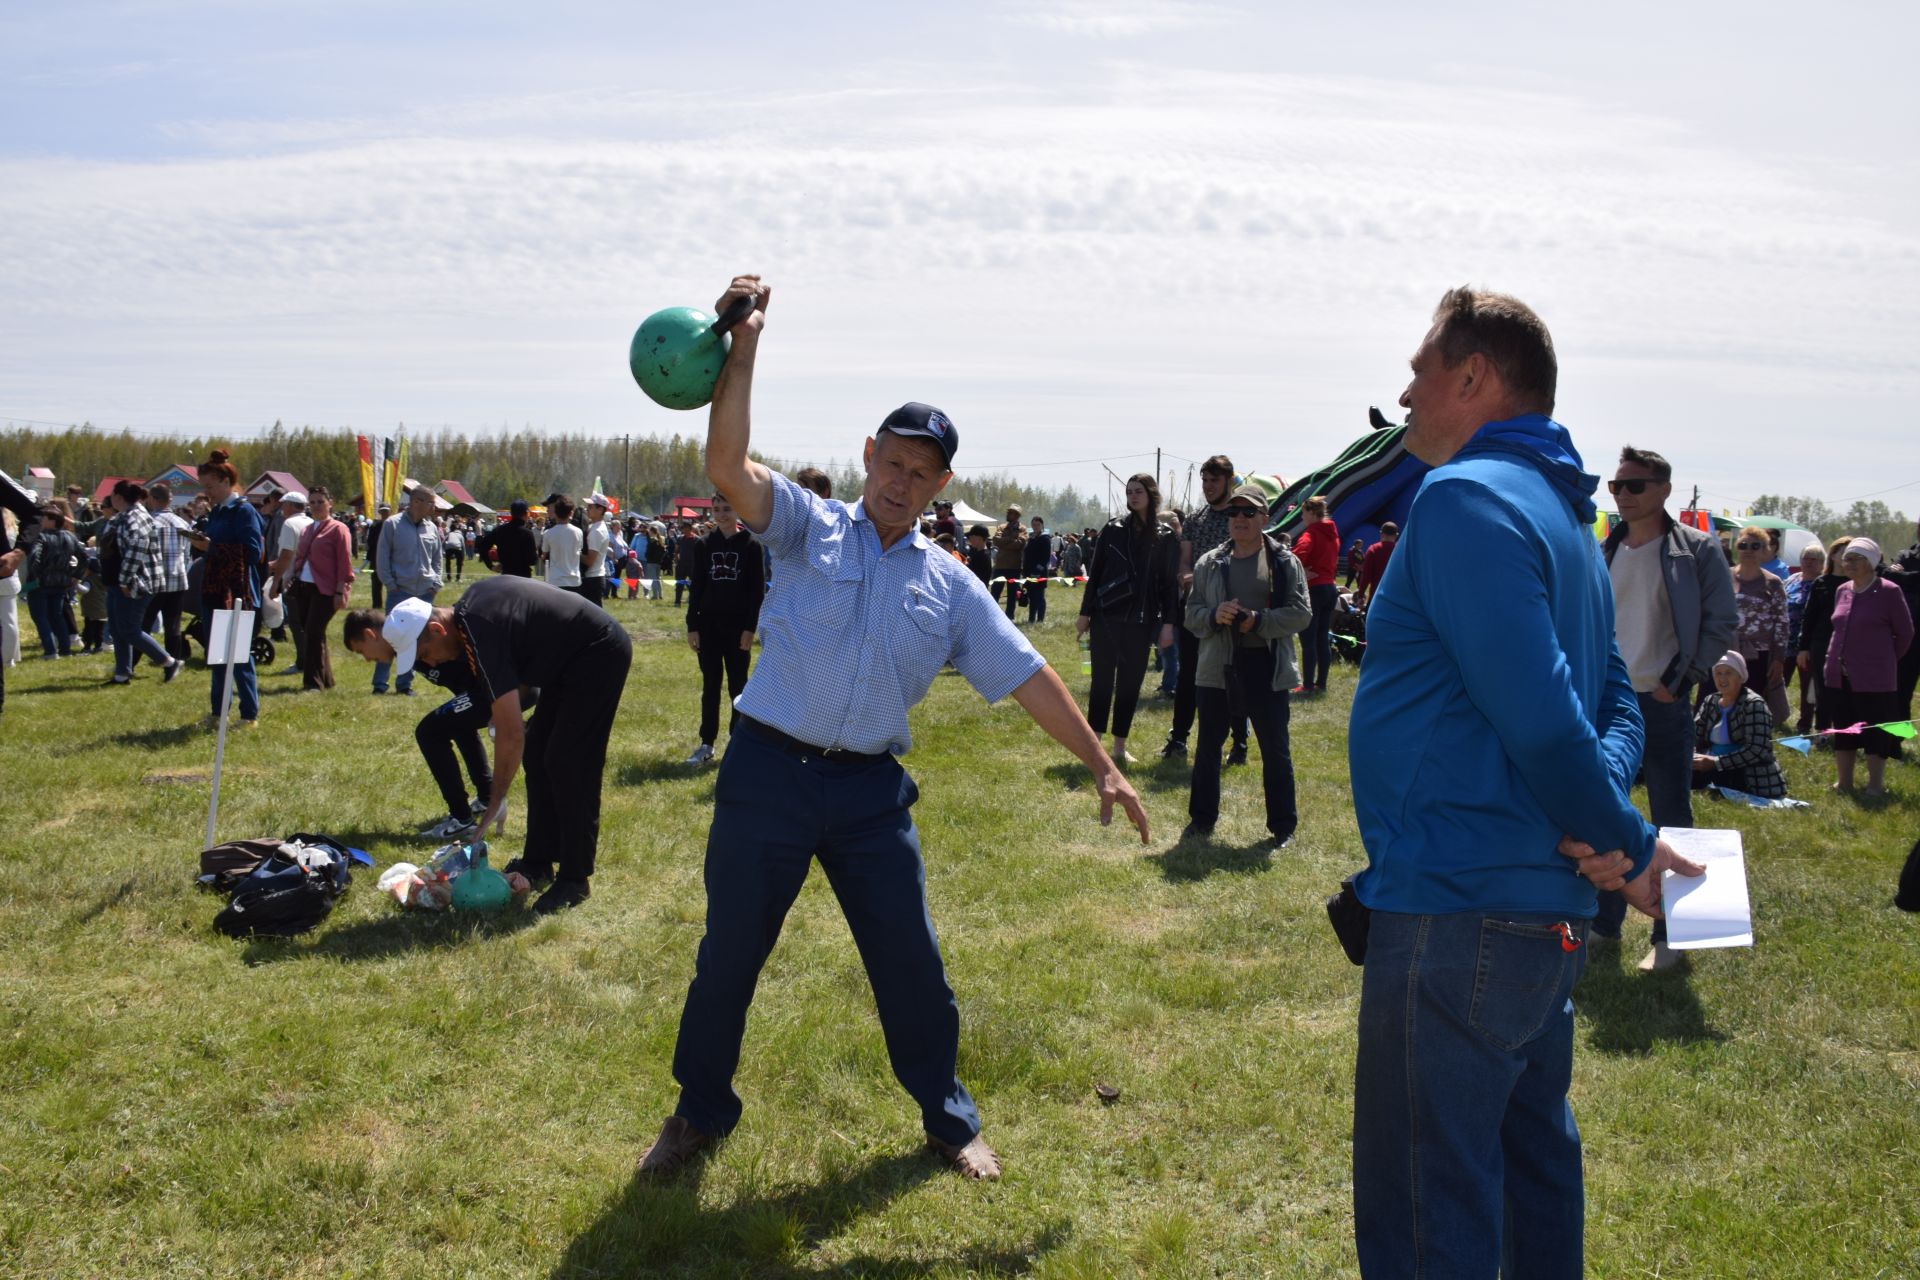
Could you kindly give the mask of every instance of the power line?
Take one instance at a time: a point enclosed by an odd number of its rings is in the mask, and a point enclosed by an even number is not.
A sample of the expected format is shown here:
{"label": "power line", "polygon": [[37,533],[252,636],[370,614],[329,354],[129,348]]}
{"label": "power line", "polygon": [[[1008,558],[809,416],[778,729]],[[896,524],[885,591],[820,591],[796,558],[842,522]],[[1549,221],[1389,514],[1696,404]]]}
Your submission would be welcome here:
{"label": "power line", "polygon": [[1102,463],[1141,457],[1150,455],[1153,451],[1145,450],[1140,452],[1120,455],[1042,462],[1028,462],[1009,464],[972,464],[960,470],[1015,470],[1024,468]]}

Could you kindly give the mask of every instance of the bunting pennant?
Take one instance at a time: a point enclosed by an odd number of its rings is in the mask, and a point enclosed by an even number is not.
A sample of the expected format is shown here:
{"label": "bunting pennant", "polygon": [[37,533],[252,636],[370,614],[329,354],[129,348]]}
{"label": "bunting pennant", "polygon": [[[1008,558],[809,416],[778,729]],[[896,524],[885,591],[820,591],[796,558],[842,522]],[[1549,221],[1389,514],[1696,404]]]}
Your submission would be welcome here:
{"label": "bunting pennant", "polygon": [[1804,755],[1809,751],[1812,738],[1839,735],[1849,735],[1861,733],[1871,729],[1877,729],[1899,739],[1914,739],[1917,733],[1913,720],[1874,724],[1858,723],[1848,727],[1814,731],[1806,735],[1794,735],[1774,740],[1774,745],[1787,747]]}

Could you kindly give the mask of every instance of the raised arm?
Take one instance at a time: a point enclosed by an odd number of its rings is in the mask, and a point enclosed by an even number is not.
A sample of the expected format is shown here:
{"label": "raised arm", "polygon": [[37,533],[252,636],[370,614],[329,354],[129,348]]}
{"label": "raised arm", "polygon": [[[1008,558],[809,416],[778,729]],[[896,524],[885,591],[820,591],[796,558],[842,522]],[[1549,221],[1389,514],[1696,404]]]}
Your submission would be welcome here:
{"label": "raised arm", "polygon": [[755,309],[733,327],[730,352],[717,381],[711,406],[706,454],[707,475],[717,491],[726,497],[747,526],[757,532],[765,532],[772,515],[773,489],[769,470],[749,457],[751,392],[753,368],[771,289],[755,275],[736,276],[716,304],[716,313],[722,313],[739,298],[753,297]]}

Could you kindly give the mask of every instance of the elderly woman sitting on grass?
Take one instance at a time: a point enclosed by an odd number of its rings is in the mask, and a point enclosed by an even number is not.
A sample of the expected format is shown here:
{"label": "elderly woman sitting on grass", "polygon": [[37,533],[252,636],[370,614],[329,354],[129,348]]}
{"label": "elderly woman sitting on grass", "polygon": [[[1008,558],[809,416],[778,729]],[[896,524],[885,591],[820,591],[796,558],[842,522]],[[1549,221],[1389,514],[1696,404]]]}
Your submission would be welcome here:
{"label": "elderly woman sitting on grass", "polygon": [[1711,784],[1766,799],[1785,798],[1787,788],[1773,751],[1771,710],[1763,697],[1746,686],[1749,665],[1738,651],[1730,651],[1718,658],[1711,672],[1716,691],[1703,698],[1696,712],[1696,752],[1693,762],[1693,785],[1697,791]]}

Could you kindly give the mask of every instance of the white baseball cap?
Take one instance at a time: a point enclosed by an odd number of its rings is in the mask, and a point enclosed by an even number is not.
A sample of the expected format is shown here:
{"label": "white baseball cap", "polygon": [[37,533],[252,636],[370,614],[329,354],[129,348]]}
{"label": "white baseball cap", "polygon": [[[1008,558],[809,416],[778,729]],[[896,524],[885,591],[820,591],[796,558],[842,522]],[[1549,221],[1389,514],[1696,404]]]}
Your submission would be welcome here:
{"label": "white baseball cap", "polygon": [[608,498],[602,493],[595,492],[587,499],[587,506],[598,506],[604,509],[611,509],[611,504]]}
{"label": "white baseball cap", "polygon": [[408,674],[415,665],[417,642],[432,614],[433,605],[425,599],[411,598],[400,602],[388,612],[382,630],[382,638],[396,650],[391,673],[396,677]]}

